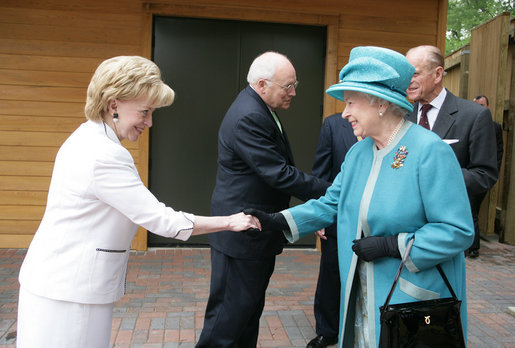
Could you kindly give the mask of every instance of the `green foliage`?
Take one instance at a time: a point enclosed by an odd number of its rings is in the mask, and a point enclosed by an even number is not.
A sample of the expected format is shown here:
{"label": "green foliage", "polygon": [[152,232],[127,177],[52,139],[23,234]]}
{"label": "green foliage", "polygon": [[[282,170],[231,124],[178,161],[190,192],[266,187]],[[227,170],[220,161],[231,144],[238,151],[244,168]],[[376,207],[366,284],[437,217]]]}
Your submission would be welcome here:
{"label": "green foliage", "polygon": [[446,38],[446,56],[470,42],[471,29],[487,21],[504,12],[510,12],[512,18],[514,15],[514,10],[515,0],[449,0],[448,7],[447,27]]}

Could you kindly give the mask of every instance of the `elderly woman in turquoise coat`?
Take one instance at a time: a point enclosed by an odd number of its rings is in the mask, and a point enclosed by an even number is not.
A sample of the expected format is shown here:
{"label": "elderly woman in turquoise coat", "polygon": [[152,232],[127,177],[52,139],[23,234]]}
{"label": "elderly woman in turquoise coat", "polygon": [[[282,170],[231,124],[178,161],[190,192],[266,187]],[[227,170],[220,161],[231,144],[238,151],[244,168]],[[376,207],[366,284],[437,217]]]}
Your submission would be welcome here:
{"label": "elderly woman in turquoise coat", "polygon": [[340,82],[327,89],[328,94],[347,103],[342,115],[351,123],[356,136],[363,138],[350,149],[339,174],[322,198],[276,213],[268,214],[252,209],[245,211],[258,217],[262,223],[280,227],[289,241],[294,242],[306,235],[337,222],[338,254],[342,287],[341,292],[339,347],[377,347],[379,343],[380,325],[379,307],[384,304],[408,241],[415,240],[399,282],[400,286],[393,294],[390,304],[442,298],[451,296],[436,267],[440,264],[458,298],[462,301],[461,312],[462,325],[466,338],[466,276],[464,252],[472,243],[474,231],[466,189],[460,167],[452,149],[435,134],[406,120],[403,116],[414,108],[406,99],[406,91],[415,70],[401,53],[378,47],[356,47],[351,51],[349,62],[340,72]]}

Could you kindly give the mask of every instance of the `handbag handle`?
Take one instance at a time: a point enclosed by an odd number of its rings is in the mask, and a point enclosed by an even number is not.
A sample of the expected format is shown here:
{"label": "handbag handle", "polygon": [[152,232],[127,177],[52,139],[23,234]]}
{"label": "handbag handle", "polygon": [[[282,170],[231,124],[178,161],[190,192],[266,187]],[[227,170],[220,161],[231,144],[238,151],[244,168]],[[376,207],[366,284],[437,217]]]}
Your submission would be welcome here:
{"label": "handbag handle", "polygon": [[[383,307],[382,306],[382,311],[386,310],[394,291],[401,273],[404,267],[411,250],[412,246],[414,242],[414,238],[411,238],[408,243],[405,252],[403,256],[396,275],[389,293],[387,297]],[[439,263],[437,266],[436,266],[440,274],[451,294],[454,300],[458,300],[444,272]]]}

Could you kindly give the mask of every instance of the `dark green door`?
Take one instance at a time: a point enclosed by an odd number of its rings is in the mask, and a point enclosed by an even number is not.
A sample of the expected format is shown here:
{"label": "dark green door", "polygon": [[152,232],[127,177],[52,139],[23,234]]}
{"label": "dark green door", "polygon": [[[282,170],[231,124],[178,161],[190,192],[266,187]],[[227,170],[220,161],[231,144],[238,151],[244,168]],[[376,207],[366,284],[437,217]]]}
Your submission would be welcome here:
{"label": "dark green door", "polygon": [[[295,67],[300,84],[290,109],[279,113],[290,140],[297,167],[310,173],[316,148],[322,117],[323,86],[326,36],[325,27],[217,20],[167,17],[154,17],[153,59],[161,69],[164,80],[176,91],[176,100],[170,107],[157,110],[154,114],[150,137],[150,153],[149,186],[158,199],[175,209],[201,215],[209,215],[211,194],[215,184],[217,153],[217,137],[218,129],[227,109],[239,92],[247,85],[246,76],[251,62],[260,53],[271,50],[287,55]],[[171,246],[185,243],[149,233],[149,246]],[[208,236],[194,236],[185,244],[208,245]],[[315,238],[310,236],[300,241],[295,245],[314,245]],[[297,199],[292,201],[292,205],[300,203]]]}

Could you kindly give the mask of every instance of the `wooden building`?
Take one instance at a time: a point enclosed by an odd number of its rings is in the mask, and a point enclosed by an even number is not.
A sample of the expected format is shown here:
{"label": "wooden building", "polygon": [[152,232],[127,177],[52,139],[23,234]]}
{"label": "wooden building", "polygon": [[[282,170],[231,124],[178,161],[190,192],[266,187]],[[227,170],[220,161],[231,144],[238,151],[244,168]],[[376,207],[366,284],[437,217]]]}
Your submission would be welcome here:
{"label": "wooden building", "polygon": [[[347,63],[350,50],[355,46],[372,45],[387,47],[405,53],[409,48],[423,44],[433,44],[444,50],[447,10],[447,0],[402,0],[392,1],[370,0],[284,0],[280,1],[260,0],[45,0],[1,0],[0,5],[0,248],[27,248],[43,216],[54,159],[59,147],[72,131],[85,120],[83,110],[89,79],[99,63],[109,57],[120,55],[139,55],[154,59],[158,49],[156,19],[195,19],[201,26],[209,22],[216,28],[223,21],[235,21],[239,23],[260,23],[259,27],[247,29],[249,36],[280,24],[285,26],[287,35],[281,39],[294,49],[303,46],[303,40],[294,35],[300,29],[320,28],[323,37],[320,85],[316,92],[321,102],[316,122],[320,123],[322,117],[342,110],[342,105],[322,92],[337,80],[339,70]],[[197,68],[185,61],[184,70],[190,73],[197,91],[178,95],[177,101],[194,98],[189,105],[205,102],[201,96],[224,89],[225,80],[218,78],[216,88],[204,91],[205,84],[213,81],[211,73],[195,76]],[[133,155],[143,181],[149,181],[149,159],[152,149],[150,131],[145,131],[137,143],[123,143]],[[186,42],[211,41],[215,31],[205,30],[199,33],[190,30],[178,33]],[[141,228],[133,244],[134,249],[143,250],[147,248],[147,232]],[[199,51],[201,58],[225,50],[210,47]],[[212,118],[209,112],[204,115],[193,112],[184,117]],[[229,101],[224,100],[223,108],[227,108],[237,89],[231,88]],[[318,138],[318,128],[306,127],[314,139]],[[187,139],[186,147],[195,145],[196,139]],[[196,172],[185,170],[185,180]],[[296,159],[303,157],[303,151],[295,151]],[[214,65],[206,71],[220,73]],[[294,63],[302,57],[289,56]],[[209,130],[216,138],[216,126]],[[223,112],[214,119],[217,123],[223,116]],[[216,140],[208,146],[216,149]],[[196,201],[209,200],[209,191],[207,196]],[[247,65],[240,68],[246,75]],[[177,127],[187,123],[180,120]],[[211,105],[204,105],[207,112]],[[307,156],[306,163],[313,160]]]}

